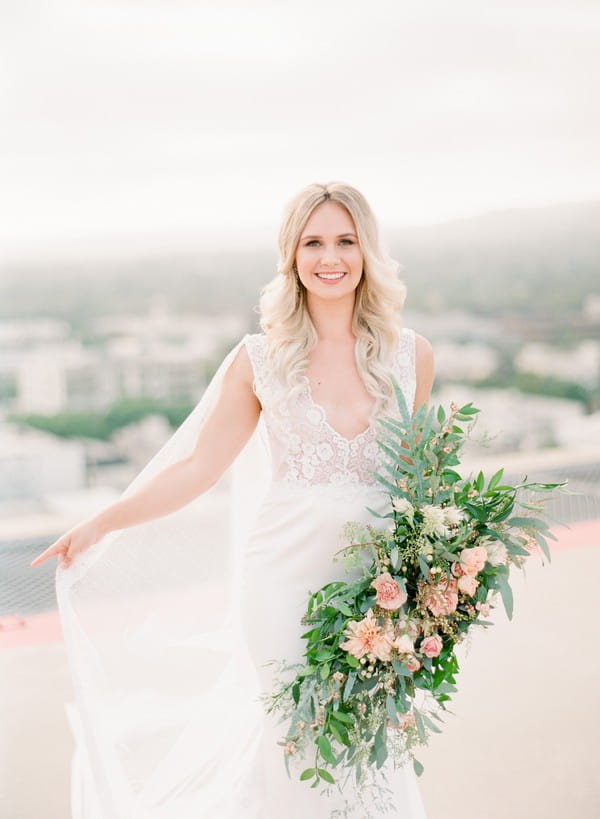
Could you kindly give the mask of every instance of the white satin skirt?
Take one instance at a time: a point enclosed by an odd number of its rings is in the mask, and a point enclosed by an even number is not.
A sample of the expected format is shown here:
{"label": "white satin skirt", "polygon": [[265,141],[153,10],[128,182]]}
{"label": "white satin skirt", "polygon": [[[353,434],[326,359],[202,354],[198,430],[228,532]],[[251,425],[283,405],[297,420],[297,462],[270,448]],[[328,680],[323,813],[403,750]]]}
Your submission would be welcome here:
{"label": "white satin skirt", "polygon": [[[300,621],[306,610],[309,594],[328,582],[347,579],[343,564],[332,560],[334,553],[347,545],[341,535],[342,524],[351,520],[383,528],[386,522],[370,513],[367,507],[381,513],[389,511],[389,498],[383,489],[372,485],[331,486],[319,485],[304,487],[281,483],[272,484],[261,506],[245,552],[241,575],[240,614],[248,651],[256,669],[259,688],[266,693],[272,690],[276,668],[268,664],[270,660],[285,660],[290,663],[303,663],[306,641],[300,637],[309,628]],[[282,745],[276,744],[284,739],[288,725],[279,712],[264,712],[255,769],[248,781],[246,814],[266,819],[276,819],[283,815],[292,819],[301,819],[348,815],[364,818],[364,811],[348,814],[334,812],[344,808],[345,800],[332,785],[325,796],[325,783],[310,788],[311,781],[299,781],[299,773],[306,767],[311,767],[314,761],[307,758],[297,772],[290,765],[291,779],[286,770]],[[395,809],[391,815],[400,819],[427,819],[412,764],[394,770],[390,755],[383,767]]]}

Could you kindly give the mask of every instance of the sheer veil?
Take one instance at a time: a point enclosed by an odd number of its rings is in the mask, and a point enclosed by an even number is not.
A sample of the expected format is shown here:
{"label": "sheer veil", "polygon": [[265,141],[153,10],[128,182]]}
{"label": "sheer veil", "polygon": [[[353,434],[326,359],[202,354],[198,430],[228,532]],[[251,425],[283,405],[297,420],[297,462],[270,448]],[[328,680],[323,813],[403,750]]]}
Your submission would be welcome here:
{"label": "sheer veil", "polygon": [[[271,478],[271,457],[262,415],[247,445],[216,484],[182,509],[164,517],[110,533],[75,559],[68,569],[57,566],[56,591],[75,697],[65,708],[77,744],[72,764],[72,819],[198,819],[218,811],[222,817],[238,816],[249,784],[247,779],[259,740],[262,706],[257,699],[257,677],[244,645],[239,612],[240,555]],[[217,400],[223,376],[246,336],[227,354],[195,408],[120,496],[128,496],[154,475],[191,452],[203,422]]]}

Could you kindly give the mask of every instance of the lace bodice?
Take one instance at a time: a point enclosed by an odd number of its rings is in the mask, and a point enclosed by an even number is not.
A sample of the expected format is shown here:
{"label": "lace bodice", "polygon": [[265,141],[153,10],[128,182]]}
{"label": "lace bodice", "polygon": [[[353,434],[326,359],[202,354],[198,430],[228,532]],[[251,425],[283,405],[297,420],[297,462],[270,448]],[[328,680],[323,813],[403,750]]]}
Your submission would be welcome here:
{"label": "lace bodice", "polygon": [[[273,401],[275,387],[274,378],[267,365],[264,333],[246,334],[244,342],[252,364],[254,376],[253,388],[262,406],[261,419],[266,427],[272,458],[273,481],[303,485],[338,485],[357,484],[378,485],[372,473],[378,470],[387,457],[376,441],[380,428],[374,420],[364,431],[349,439],[337,432],[328,422],[324,408],[313,400],[308,378],[304,376],[305,388],[300,395],[292,413],[286,415],[276,410]],[[415,362],[415,335],[413,329],[403,328],[393,363],[393,373],[401,388],[408,406],[413,407],[416,385]]]}

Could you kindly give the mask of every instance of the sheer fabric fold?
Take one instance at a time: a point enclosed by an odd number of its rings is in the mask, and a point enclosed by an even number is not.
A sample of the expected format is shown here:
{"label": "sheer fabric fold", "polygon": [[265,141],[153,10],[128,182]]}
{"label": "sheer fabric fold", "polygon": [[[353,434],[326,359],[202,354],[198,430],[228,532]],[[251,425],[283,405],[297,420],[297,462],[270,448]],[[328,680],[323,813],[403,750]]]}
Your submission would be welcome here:
{"label": "sheer fabric fold", "polygon": [[[170,515],[111,533],[76,558],[67,570],[57,566],[56,593],[76,700],[65,705],[77,746],[72,764],[72,819],[200,819],[218,810],[221,817],[251,816],[253,760],[258,747],[264,710],[258,699],[258,679],[242,635],[238,594],[244,546],[272,477],[269,445],[262,414],[257,427],[239,455],[217,483],[191,503]],[[166,467],[190,454],[203,424],[217,400],[225,373],[244,342],[245,336],[228,352],[195,408],[121,495],[125,498]]]}

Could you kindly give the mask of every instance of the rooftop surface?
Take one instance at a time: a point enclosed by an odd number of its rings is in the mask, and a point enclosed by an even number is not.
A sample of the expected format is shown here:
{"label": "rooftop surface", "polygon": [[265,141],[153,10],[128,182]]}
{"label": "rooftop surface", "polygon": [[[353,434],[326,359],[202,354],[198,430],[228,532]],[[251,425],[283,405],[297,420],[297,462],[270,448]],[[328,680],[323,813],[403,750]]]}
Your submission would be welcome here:
{"label": "rooftop surface", "polygon": [[[596,741],[600,728],[600,708],[597,693],[600,664],[597,653],[597,579],[600,575],[600,520],[574,522],[569,529],[557,528],[558,543],[552,542],[552,563],[535,555],[529,559],[525,572],[511,571],[516,611],[509,622],[501,606],[493,614],[494,627],[477,630],[470,643],[460,644],[458,686],[441,734],[434,735],[419,757],[426,768],[419,781],[429,819],[596,819],[600,814],[600,794],[596,785],[599,758]],[[0,619],[0,799],[10,819],[68,819],[71,815],[69,802],[70,772],[73,745],[64,706],[74,699],[57,611],[52,610],[24,615],[6,615]]]}

